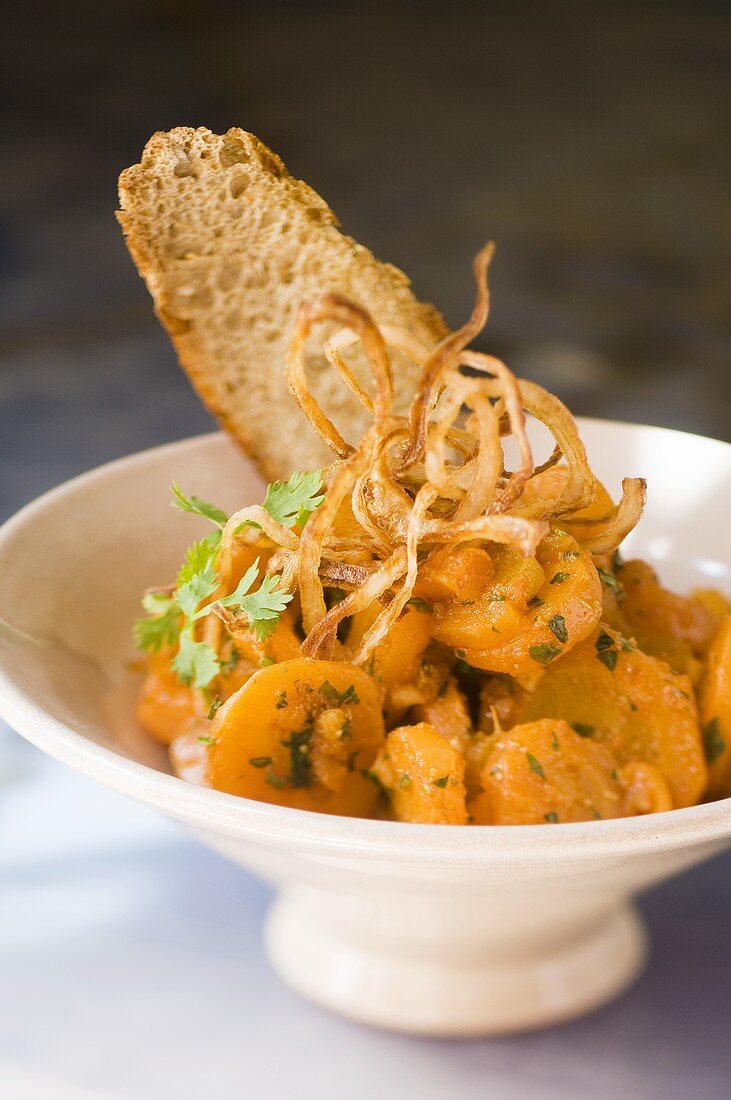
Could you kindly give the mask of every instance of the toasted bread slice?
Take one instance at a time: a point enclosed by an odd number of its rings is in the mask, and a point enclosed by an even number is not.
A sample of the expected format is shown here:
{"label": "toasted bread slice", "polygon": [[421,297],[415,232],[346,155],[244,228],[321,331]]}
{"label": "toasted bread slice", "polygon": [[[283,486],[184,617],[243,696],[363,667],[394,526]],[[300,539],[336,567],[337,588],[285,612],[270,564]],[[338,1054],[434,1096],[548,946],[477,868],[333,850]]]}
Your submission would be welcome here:
{"label": "toasted bread slice", "polygon": [[[304,183],[291,177],[280,159],[253,135],[234,127],[221,137],[204,128],[179,128],[152,136],[139,163],[122,172],[119,182],[121,211],[117,214],[132,256],[153,297],[156,313],[171,337],[181,364],[207,407],[256,461],[268,479],[285,478],[295,469],[311,469],[333,460],[288,393],[284,372],[286,353],[299,304],[328,291],[338,291],[365,307],[378,322],[402,326],[430,348],[448,331],[438,311],[415,300],[408,278],[394,266],[378,262],[368,250],[338,230],[336,218],[322,198]],[[320,355],[307,361],[313,391],[346,438],[356,443],[369,421],[366,413]],[[405,408],[415,387],[415,367],[403,356],[393,360],[398,408]]]}

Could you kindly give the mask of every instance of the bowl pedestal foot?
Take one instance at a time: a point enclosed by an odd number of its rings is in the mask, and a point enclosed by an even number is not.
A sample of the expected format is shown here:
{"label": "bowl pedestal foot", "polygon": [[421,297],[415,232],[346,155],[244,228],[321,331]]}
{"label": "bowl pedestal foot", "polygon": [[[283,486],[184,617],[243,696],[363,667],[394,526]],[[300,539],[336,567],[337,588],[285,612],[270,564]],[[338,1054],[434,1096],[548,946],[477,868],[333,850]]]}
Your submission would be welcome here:
{"label": "bowl pedestal foot", "polygon": [[365,893],[342,894],[312,886],[287,887],[275,901],[266,920],[265,947],[275,971],[292,988],[321,1006],[364,1023],[399,1031],[439,1036],[491,1035],[548,1026],[588,1012],[619,994],[637,976],[645,958],[645,934],[633,907],[625,902],[578,913],[564,907],[562,917],[540,905],[500,908],[488,900],[457,895],[451,901],[432,896]]}

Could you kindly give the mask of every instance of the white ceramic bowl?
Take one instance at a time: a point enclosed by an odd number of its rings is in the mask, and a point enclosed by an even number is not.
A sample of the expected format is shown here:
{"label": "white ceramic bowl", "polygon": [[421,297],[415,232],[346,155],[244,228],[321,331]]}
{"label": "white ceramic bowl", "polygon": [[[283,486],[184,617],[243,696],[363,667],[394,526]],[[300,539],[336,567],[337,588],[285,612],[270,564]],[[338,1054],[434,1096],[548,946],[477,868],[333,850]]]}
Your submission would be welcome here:
{"label": "white ceramic bowl", "polygon": [[[0,532],[0,713],[17,731],[55,758],[191,827],[203,842],[278,886],[279,893],[267,920],[265,939],[272,965],[290,985],[325,1006],[368,1023],[429,1034],[495,1033],[549,1024],[584,1012],[618,993],[638,972],[645,952],[643,930],[629,901],[634,893],[719,851],[731,839],[731,800],[645,817],[555,826],[443,827],[332,817],[263,804],[186,784],[170,775],[164,750],[143,734],[131,716],[135,684],[130,630],[143,588],[170,580],[186,545],[198,532],[197,522],[169,508],[169,484],[175,477],[190,491],[230,509],[261,498],[263,484],[249,462],[219,433],[145,451],[76,479],[25,507]],[[581,428],[594,469],[616,493],[620,475],[644,475],[650,481],[648,510],[628,549],[658,564],[665,581],[684,590],[698,583],[727,585],[729,558],[728,522],[731,446],[674,431],[586,420]]]}

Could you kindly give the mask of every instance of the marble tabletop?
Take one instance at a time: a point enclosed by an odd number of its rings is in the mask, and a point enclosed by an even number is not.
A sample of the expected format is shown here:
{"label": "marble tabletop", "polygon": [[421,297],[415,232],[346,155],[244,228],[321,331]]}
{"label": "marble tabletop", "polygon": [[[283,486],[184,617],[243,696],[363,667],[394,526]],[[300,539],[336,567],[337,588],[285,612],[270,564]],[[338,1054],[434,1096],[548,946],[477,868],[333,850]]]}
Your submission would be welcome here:
{"label": "marble tabletop", "polygon": [[[116,175],[154,129],[181,123],[240,124],[259,133],[330,200],[350,230],[411,273],[418,289],[457,323],[469,307],[469,257],[488,234],[498,240],[493,318],[483,345],[559,392],[578,412],[664,424],[728,438],[731,433],[727,299],[728,192],[723,188],[724,72],[730,28],[718,5],[595,3],[452,5],[447,23],[426,4],[261,5],[203,4],[99,4],[79,0],[70,19],[66,5],[44,7],[42,35],[33,3],[16,6],[2,40],[4,78],[20,95],[4,119],[0,181],[0,519],[48,487],[104,461],[212,426],[181,375],[126,255],[113,219]],[[464,1042],[407,1038],[366,1030],[309,1006],[280,984],[263,959],[259,932],[270,894],[261,883],[201,847],[170,822],[59,767],[3,729],[0,733],[0,1096],[9,1100],[290,1100],[391,1100],[490,1097],[496,1100],[726,1100],[731,1093],[731,855],[722,856],[652,891],[640,902],[653,942],[647,970],[625,997],[578,1022],[533,1035]],[[357,64],[344,45],[358,42]]]}

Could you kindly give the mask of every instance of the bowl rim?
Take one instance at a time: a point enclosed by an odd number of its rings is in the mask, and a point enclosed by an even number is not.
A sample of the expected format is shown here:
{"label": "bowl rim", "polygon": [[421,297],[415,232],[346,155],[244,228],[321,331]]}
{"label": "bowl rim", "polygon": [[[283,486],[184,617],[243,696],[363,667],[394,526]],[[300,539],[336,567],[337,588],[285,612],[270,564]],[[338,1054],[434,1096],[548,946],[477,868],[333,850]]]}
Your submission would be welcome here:
{"label": "bowl rim", "polygon": [[[353,854],[372,860],[402,858],[410,863],[483,864],[541,863],[553,859],[595,861],[598,857],[638,855],[651,852],[672,851],[731,837],[731,798],[644,816],[600,820],[559,825],[469,826],[429,825],[333,815],[279,806],[196,786],[99,745],[27,698],[9,677],[0,646],[0,715],[13,729],[50,756],[120,792],[194,826],[217,833],[314,855]],[[107,462],[60,484],[26,504],[0,526],[0,551],[47,507],[91,483],[149,461],[162,454],[218,442],[235,443],[220,429],[165,443]],[[731,450],[731,444],[679,430],[614,420],[578,417],[579,426],[597,426],[699,438]],[[242,452],[243,461],[253,461]]]}

